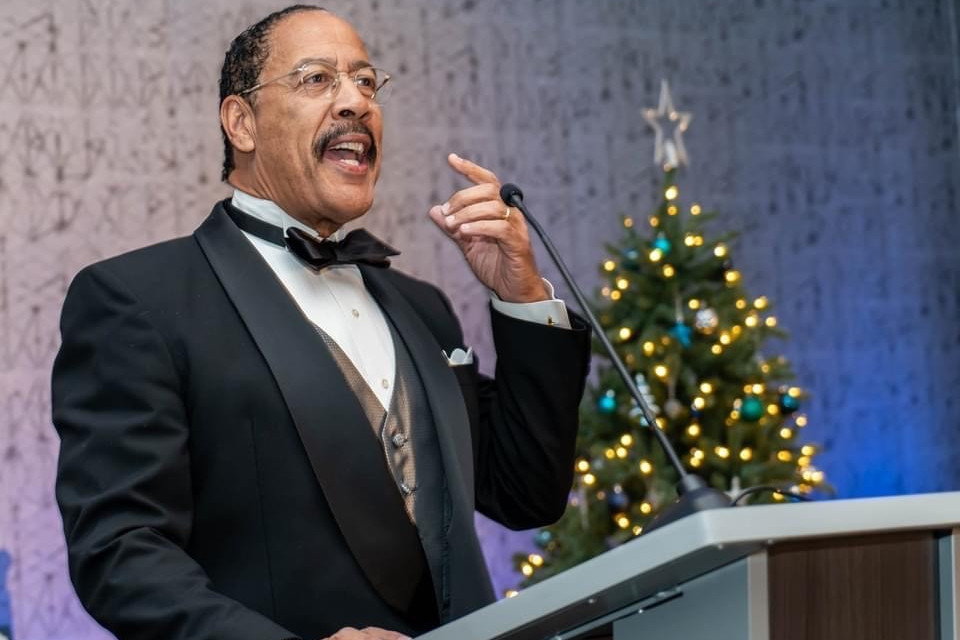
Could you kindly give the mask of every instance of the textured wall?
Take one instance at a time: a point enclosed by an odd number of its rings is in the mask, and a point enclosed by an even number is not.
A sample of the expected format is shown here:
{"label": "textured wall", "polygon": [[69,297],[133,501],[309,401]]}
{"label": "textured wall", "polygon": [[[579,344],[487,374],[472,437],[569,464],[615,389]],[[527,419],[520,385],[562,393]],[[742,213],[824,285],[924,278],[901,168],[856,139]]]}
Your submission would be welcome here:
{"label": "textured wall", "polygon": [[[810,434],[833,447],[822,463],[844,496],[960,489],[958,401],[952,395],[960,383],[960,256],[958,246],[957,47],[951,40],[951,0],[800,0],[724,2],[719,0],[336,1],[326,4],[354,21],[368,38],[374,60],[398,73],[397,88],[388,109],[384,176],[369,226],[406,251],[398,265],[447,289],[462,313],[470,339],[491,366],[482,291],[473,283],[454,249],[433,230],[424,211],[459,186],[442,159],[451,150],[477,159],[520,183],[574,269],[590,281],[621,213],[645,212],[653,204],[652,137],[638,113],[655,102],[661,76],[671,79],[677,106],[696,115],[686,143],[693,160],[681,193],[728,214],[719,224],[744,233],[734,256],[750,291],[771,296],[792,339],[784,348],[813,394]],[[0,545],[14,554],[8,577],[17,640],[103,638],[71,596],[52,487],[57,441],[49,423],[48,370],[58,344],[56,322],[66,285],[77,270],[93,260],[192,230],[225,190],[218,182],[220,155],[215,84],[221,55],[232,35],[280,3],[263,1],[4,0],[0,10],[0,228]],[[487,522],[479,524],[502,588],[509,584],[505,550],[520,542]]]}

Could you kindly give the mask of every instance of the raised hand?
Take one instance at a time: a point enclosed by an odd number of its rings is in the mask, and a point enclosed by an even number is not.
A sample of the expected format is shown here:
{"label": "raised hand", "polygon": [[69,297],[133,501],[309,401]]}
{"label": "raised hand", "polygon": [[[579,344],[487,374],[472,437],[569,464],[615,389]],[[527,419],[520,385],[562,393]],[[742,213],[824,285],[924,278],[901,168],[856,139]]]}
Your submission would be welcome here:
{"label": "raised hand", "polygon": [[550,297],[537,269],[526,223],[520,211],[506,206],[499,196],[500,182],[493,172],[455,154],[446,157],[451,167],[474,184],[456,192],[444,204],[433,206],[428,213],[435,224],[458,244],[475,276],[504,301],[525,303],[546,300]]}
{"label": "raised hand", "polygon": [[324,640],[412,640],[407,636],[397,632],[384,629],[377,627],[366,627],[362,629],[358,629],[350,627],[346,627],[339,630],[335,633]]}

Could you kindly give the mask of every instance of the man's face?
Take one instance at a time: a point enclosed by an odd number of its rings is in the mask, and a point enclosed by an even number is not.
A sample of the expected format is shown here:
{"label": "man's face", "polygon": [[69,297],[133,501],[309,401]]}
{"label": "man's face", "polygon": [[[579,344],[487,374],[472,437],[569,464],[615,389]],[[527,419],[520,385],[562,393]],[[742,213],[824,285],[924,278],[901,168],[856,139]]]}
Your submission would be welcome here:
{"label": "man's face", "polygon": [[[365,213],[373,203],[375,184],[379,175],[382,132],[381,108],[362,94],[346,75],[340,75],[340,86],[335,96],[311,96],[301,87],[296,87],[298,74],[262,87],[256,93],[254,112],[255,146],[253,153],[253,177],[259,190],[291,215],[315,227],[320,223],[332,223],[335,228]],[[310,11],[288,16],[275,25],[269,36],[269,54],[259,80],[268,81],[291,71],[310,60],[323,60],[342,72],[369,65],[369,57],[361,39],[348,23],[326,12]],[[357,142],[363,145],[359,154]]]}

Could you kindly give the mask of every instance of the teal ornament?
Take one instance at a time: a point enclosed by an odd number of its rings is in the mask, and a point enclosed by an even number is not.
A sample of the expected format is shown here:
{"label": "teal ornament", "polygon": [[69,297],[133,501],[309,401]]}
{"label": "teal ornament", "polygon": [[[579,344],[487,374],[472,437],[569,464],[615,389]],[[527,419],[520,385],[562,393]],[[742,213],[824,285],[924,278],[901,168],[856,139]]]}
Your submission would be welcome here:
{"label": "teal ornament", "polygon": [[743,420],[749,422],[756,422],[763,416],[764,410],[763,404],[759,398],[755,396],[748,396],[742,400],[740,411],[740,415]]}
{"label": "teal ornament", "polygon": [[638,269],[640,262],[640,252],[636,249],[632,248],[623,252],[623,267],[630,269]]}
{"label": "teal ornament", "polygon": [[540,530],[535,534],[534,541],[537,546],[542,549],[545,549],[552,540],[553,536],[549,530]]}
{"label": "teal ornament", "polygon": [[692,343],[692,336],[693,332],[690,326],[687,325],[682,322],[678,322],[667,332],[673,337],[685,348],[690,347]]}
{"label": "teal ornament", "polygon": [[614,390],[607,390],[600,398],[597,403],[598,410],[602,413],[607,414],[611,414],[615,412],[617,408],[617,403]]}
{"label": "teal ornament", "polygon": [[779,404],[781,411],[784,415],[788,415],[796,411],[799,407],[799,402],[797,398],[786,393],[780,395]]}
{"label": "teal ornament", "polygon": [[672,244],[666,236],[661,234],[653,241],[652,246],[657,249],[658,249],[665,255],[670,252],[672,248]]}

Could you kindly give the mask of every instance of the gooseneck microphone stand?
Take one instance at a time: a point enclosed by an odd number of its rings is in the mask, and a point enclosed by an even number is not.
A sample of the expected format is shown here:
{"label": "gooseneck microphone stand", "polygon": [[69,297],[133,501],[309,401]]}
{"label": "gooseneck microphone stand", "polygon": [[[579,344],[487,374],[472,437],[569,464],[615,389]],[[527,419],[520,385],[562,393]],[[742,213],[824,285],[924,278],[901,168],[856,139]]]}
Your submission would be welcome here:
{"label": "gooseneck microphone stand", "polygon": [[691,514],[710,509],[727,507],[731,505],[729,497],[724,493],[708,486],[702,478],[686,470],[666,435],[657,427],[654,414],[640,392],[623,362],[614,349],[603,328],[593,313],[583,294],[546,233],[524,205],[522,192],[516,185],[507,183],[500,188],[500,197],[505,203],[520,210],[528,223],[535,231],[575,297],[579,306],[635,401],[652,433],[669,458],[671,464],[679,475],[679,481],[677,485],[678,501],[665,509],[644,529],[645,533]]}

